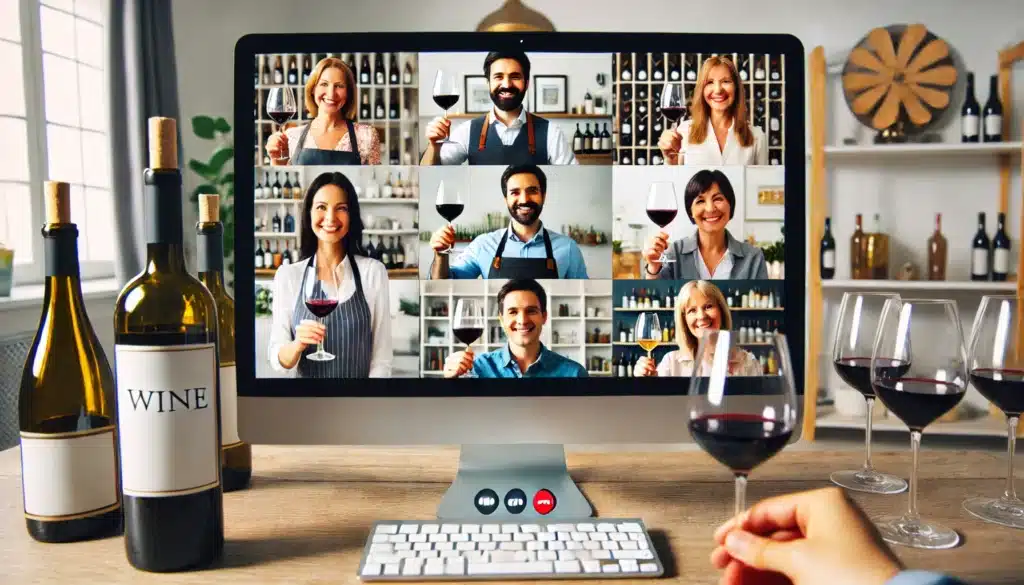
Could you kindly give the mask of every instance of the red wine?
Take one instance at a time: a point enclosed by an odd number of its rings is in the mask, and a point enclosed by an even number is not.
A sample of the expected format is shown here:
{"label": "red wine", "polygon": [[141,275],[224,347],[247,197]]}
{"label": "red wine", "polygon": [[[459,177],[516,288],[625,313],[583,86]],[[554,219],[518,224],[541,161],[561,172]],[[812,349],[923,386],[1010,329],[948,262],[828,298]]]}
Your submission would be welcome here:
{"label": "red wine", "polygon": [[970,376],[971,382],[984,397],[1006,414],[1012,416],[1018,416],[1024,412],[1024,370],[1012,369],[977,368],[971,371]]}
{"label": "red wine", "polygon": [[[875,393],[872,387],[870,377],[871,357],[843,357],[833,361],[837,372],[844,381],[867,397],[874,397]],[[909,370],[910,364],[896,360],[890,360],[890,365],[878,368],[880,377],[892,379],[902,377]]]}
{"label": "red wine", "polygon": [[470,345],[482,336],[483,328],[467,327],[458,327],[453,329],[453,333],[456,339],[466,345]]}
{"label": "red wine", "polygon": [[279,125],[282,125],[287,122],[294,117],[296,112],[287,112],[280,111],[276,112],[268,112],[269,117],[276,123]]}
{"label": "red wine", "polygon": [[338,301],[331,299],[315,299],[305,301],[307,309],[313,314],[319,318],[323,318],[329,315],[338,305]]}
{"label": "red wine", "polygon": [[455,219],[460,216],[464,209],[464,204],[447,204],[439,204],[435,206],[439,214],[449,222],[451,222]]}
{"label": "red wine", "polygon": [[965,395],[965,388],[951,382],[922,378],[893,378],[882,379],[875,384],[875,392],[885,405],[890,410],[913,431],[920,431],[955,407]]}
{"label": "red wine", "polygon": [[787,443],[792,433],[792,429],[788,428],[780,421],[764,418],[758,415],[736,414],[707,415],[691,421],[689,425],[691,433],[697,443],[712,457],[729,468],[735,473],[747,473],[779,452]]}
{"label": "red wine", "polygon": [[661,108],[662,115],[671,122],[677,122],[682,118],[685,113],[686,108],[682,106],[670,106]]}
{"label": "red wine", "polygon": [[673,221],[679,211],[672,209],[647,209],[647,215],[655,224],[662,228],[663,228]]}
{"label": "red wine", "polygon": [[444,94],[440,95],[434,95],[433,98],[434,102],[441,108],[447,110],[453,106],[458,102],[459,98],[458,94]]}

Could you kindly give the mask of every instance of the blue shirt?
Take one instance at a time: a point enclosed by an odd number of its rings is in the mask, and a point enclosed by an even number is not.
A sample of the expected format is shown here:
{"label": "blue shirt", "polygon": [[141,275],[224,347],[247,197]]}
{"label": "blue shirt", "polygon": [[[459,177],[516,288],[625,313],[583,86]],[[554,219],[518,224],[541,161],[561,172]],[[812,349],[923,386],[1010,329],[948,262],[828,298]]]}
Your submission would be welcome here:
{"label": "blue shirt", "polygon": [[947,575],[928,571],[914,570],[906,570],[901,572],[885,583],[885,585],[966,585],[964,582]]}
{"label": "blue shirt", "polygon": [[[502,256],[506,258],[547,258],[542,228],[527,242],[523,242],[510,227],[479,235],[460,253],[450,261],[449,279],[470,279],[487,276],[502,236],[507,232],[509,234]],[[567,236],[548,230],[547,232],[551,242],[553,256],[557,267],[559,278],[566,279],[587,279],[588,277],[582,253],[577,243]]]}
{"label": "blue shirt", "polygon": [[527,368],[525,373],[520,371],[518,364],[512,357],[507,344],[502,348],[476,356],[473,365],[473,372],[476,377],[487,378],[580,377],[588,377],[587,370],[581,365],[563,356],[548,349],[542,345],[537,360]]}

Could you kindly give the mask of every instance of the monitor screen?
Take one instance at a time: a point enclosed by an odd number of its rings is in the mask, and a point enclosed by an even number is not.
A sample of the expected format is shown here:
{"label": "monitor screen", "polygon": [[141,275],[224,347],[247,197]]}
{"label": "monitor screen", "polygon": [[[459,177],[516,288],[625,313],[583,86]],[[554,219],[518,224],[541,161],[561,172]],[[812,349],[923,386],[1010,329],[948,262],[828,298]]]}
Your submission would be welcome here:
{"label": "monitor screen", "polygon": [[802,60],[794,68],[784,47],[755,46],[739,37],[683,47],[590,45],[603,51],[522,45],[503,40],[494,45],[425,50],[308,39],[254,49],[235,84],[253,108],[238,126],[238,182],[235,273],[239,300],[239,365],[256,379],[239,393],[254,396],[406,396],[686,394],[698,338],[707,329],[734,329],[744,345],[737,375],[771,373],[779,367],[773,336],[787,333],[794,370],[803,382],[804,232],[803,154],[802,119]]}

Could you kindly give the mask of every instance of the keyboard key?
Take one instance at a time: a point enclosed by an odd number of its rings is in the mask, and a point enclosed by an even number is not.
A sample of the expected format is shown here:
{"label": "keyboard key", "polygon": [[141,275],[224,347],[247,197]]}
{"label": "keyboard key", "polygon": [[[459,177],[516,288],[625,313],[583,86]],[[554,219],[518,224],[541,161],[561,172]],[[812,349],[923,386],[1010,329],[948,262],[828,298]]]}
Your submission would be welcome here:
{"label": "keyboard key", "polygon": [[521,526],[521,531],[525,533],[536,533],[541,532],[541,526],[534,524],[525,524]]}
{"label": "keyboard key", "polygon": [[405,559],[402,564],[402,576],[417,576],[422,572],[423,560],[421,559],[411,558],[413,559]]}
{"label": "keyboard key", "polygon": [[594,532],[596,529],[593,523],[580,523],[576,525],[576,530],[580,532]]}
{"label": "keyboard key", "polygon": [[372,544],[386,543],[390,542],[389,541],[389,535],[380,532],[376,532],[372,537]]}
{"label": "keyboard key", "polygon": [[565,544],[563,541],[559,541],[555,540],[557,541],[552,541],[548,542],[548,549],[556,551],[561,550],[565,550]]}
{"label": "keyboard key", "polygon": [[653,559],[653,555],[650,550],[640,550],[636,551],[624,550],[619,550],[617,551],[610,551],[615,559],[621,560],[622,559],[645,560],[649,560]]}
{"label": "keyboard key", "polygon": [[398,533],[399,528],[397,525],[389,524],[383,524],[377,526],[375,532],[381,534],[387,534],[389,535]]}
{"label": "keyboard key", "polygon": [[471,551],[476,549],[475,543],[471,542],[460,542],[456,544],[456,551]]}
{"label": "keyboard key", "polygon": [[454,534],[449,535],[450,542],[468,542],[470,539],[470,535],[465,533],[458,533]]}
{"label": "keyboard key", "polygon": [[392,543],[398,543],[407,542],[408,537],[407,534],[394,534],[389,536],[389,541]]}
{"label": "keyboard key", "polygon": [[437,542],[448,542],[448,533],[438,533],[436,534],[431,534],[428,538],[431,543]]}
{"label": "keyboard key", "polygon": [[593,532],[589,534],[591,541],[605,541],[609,540],[609,534],[604,532]]}
{"label": "keyboard key", "polygon": [[535,540],[535,535],[531,533],[519,532],[513,534],[513,541],[518,542],[527,542]]}
{"label": "keyboard key", "polygon": [[440,525],[436,524],[423,524],[421,527],[420,532],[424,534],[435,534],[439,532]]}
{"label": "keyboard key", "polygon": [[504,551],[518,551],[525,550],[525,546],[524,543],[518,542],[500,542],[499,545],[499,550]]}
{"label": "keyboard key", "polygon": [[510,534],[514,533],[519,532],[519,526],[515,524],[502,524],[501,527],[501,532],[503,533]]}
{"label": "keyboard key", "polygon": [[554,564],[556,573],[577,573],[581,570],[579,562],[575,560],[569,561],[557,561]]}
{"label": "keyboard key", "polygon": [[490,542],[486,542],[478,543],[477,546],[478,550],[485,551],[492,551],[496,550],[498,546],[497,542],[492,541]]}
{"label": "keyboard key", "polygon": [[602,549],[598,550],[591,551],[592,558],[599,560],[612,560],[612,551]]}
{"label": "keyboard key", "polygon": [[411,551],[413,544],[406,542],[398,543],[393,545],[395,551]]}
{"label": "keyboard key", "polygon": [[460,532],[460,526],[457,524],[443,524],[440,528],[440,532],[445,534],[449,534],[456,533]]}
{"label": "keyboard key", "polygon": [[588,573],[601,573],[601,562],[596,560],[586,560],[581,562],[584,571]]}
{"label": "keyboard key", "polygon": [[587,534],[583,532],[574,532],[570,534],[571,540],[581,542],[589,540],[589,538]]}
{"label": "keyboard key", "polygon": [[476,524],[466,524],[462,526],[462,532],[466,534],[471,534],[480,533],[481,529],[480,525]]}
{"label": "keyboard key", "polygon": [[408,541],[411,543],[422,543],[427,542],[428,535],[423,533],[412,534],[408,535]]}
{"label": "keyboard key", "polygon": [[595,529],[599,532],[617,532],[616,525],[611,523],[598,523]]}
{"label": "keyboard key", "polygon": [[657,564],[653,563],[641,563],[639,569],[640,567],[640,572],[657,572],[658,570]]}
{"label": "keyboard key", "polygon": [[466,566],[466,559],[461,557],[446,558],[445,571],[446,575],[461,575],[465,574]]}
{"label": "keyboard key", "polygon": [[609,535],[611,540],[620,542],[629,540],[629,535],[624,533],[613,533]]}
{"label": "keyboard key", "polygon": [[500,533],[491,535],[494,542],[512,542],[512,535],[508,533]]}
{"label": "keyboard key", "polygon": [[575,541],[570,541],[565,543],[565,548],[568,550],[583,550],[583,543]]}
{"label": "keyboard key", "polygon": [[620,543],[622,550],[638,550],[638,543],[634,541],[625,541]]}
{"label": "keyboard key", "polygon": [[603,572],[608,573],[616,573],[620,572],[620,568],[618,564],[604,564],[602,567]]}
{"label": "keyboard key", "polygon": [[558,552],[549,550],[542,550],[537,552],[537,559],[547,561],[553,561],[558,559]]}
{"label": "keyboard key", "polygon": [[618,531],[628,533],[643,533],[643,528],[639,524],[635,523],[622,523],[618,525]]}
{"label": "keyboard key", "polygon": [[537,539],[543,542],[552,541],[556,540],[556,534],[549,532],[542,532],[537,534]]}
{"label": "keyboard key", "polygon": [[615,541],[605,541],[601,543],[604,550],[619,550],[619,543]]}
{"label": "keyboard key", "polygon": [[486,533],[475,533],[470,535],[473,542],[489,542],[491,539],[491,535]]}
{"label": "keyboard key", "polygon": [[500,526],[496,524],[486,524],[481,526],[481,532],[488,534],[495,534],[500,532]]}
{"label": "keyboard key", "polygon": [[388,553],[394,551],[393,545],[389,544],[372,544],[369,551],[371,554],[376,553]]}
{"label": "keyboard key", "polygon": [[384,576],[396,576],[400,574],[400,565],[399,561],[394,563],[388,563],[384,565]]}
{"label": "keyboard key", "polygon": [[637,541],[646,541],[647,538],[645,534],[641,533],[631,533],[628,535],[630,540]]}
{"label": "keyboard key", "polygon": [[400,527],[399,534],[413,534],[417,533],[419,529],[419,525],[415,524],[404,524]]}
{"label": "keyboard key", "polygon": [[423,575],[434,576],[443,575],[445,571],[445,563],[443,559],[437,558],[433,558],[426,561],[423,570]]}
{"label": "keyboard key", "polygon": [[586,550],[597,550],[601,548],[601,543],[597,541],[590,541],[583,543],[583,548]]}
{"label": "keyboard key", "polygon": [[536,574],[553,573],[553,563],[548,561],[535,561],[533,562],[522,562],[475,564],[468,564],[466,573],[469,575]]}
{"label": "keyboard key", "polygon": [[638,562],[635,560],[624,559],[619,561],[620,569],[621,567],[622,572],[626,572],[635,573],[639,571]]}
{"label": "keyboard key", "polygon": [[383,565],[379,563],[366,563],[361,573],[364,576],[380,576],[383,570]]}
{"label": "keyboard key", "polygon": [[562,561],[578,560],[574,551],[565,550],[567,551],[560,551],[556,554],[558,555],[557,560]]}

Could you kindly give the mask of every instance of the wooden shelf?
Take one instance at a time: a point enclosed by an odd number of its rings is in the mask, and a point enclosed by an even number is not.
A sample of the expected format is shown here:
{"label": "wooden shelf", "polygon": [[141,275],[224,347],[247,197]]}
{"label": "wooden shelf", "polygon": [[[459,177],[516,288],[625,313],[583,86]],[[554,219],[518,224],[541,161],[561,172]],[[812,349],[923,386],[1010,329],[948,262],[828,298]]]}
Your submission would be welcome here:
{"label": "wooden shelf", "polygon": [[830,280],[821,280],[822,289],[845,290],[905,290],[928,291],[968,291],[991,292],[1012,292],[1016,290],[1016,282],[972,281],[912,281],[890,280],[863,280],[834,279]]}
{"label": "wooden shelf", "polygon": [[1022,147],[1022,142],[981,143],[917,143],[857,145],[849,146],[844,145],[824,146],[824,153],[835,158],[865,158],[869,157],[901,155],[908,156],[987,156],[1019,153]]}
{"label": "wooden shelf", "polygon": [[[534,113],[536,116],[547,119],[580,120],[609,120],[614,116],[610,113],[606,114],[584,114],[562,113]],[[483,113],[457,113],[448,115],[448,119],[469,119],[478,117],[483,115]]]}

